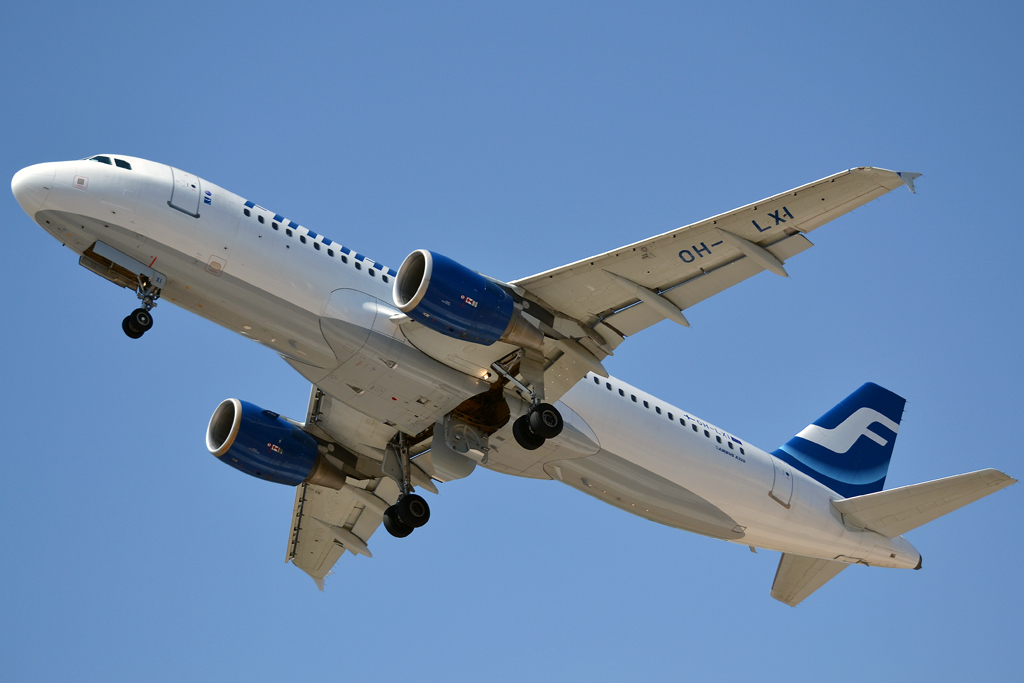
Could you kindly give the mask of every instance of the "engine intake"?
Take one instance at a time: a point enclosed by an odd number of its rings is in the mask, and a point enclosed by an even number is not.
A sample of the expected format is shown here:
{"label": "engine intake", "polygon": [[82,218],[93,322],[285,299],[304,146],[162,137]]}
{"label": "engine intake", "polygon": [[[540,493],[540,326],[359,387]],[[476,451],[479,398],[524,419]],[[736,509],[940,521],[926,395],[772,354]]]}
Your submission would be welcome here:
{"label": "engine intake", "polygon": [[396,306],[413,319],[444,335],[482,345],[490,345],[498,341],[531,348],[541,348],[545,336],[537,327],[524,318],[513,297],[495,282],[445,256],[425,250],[416,250],[403,261],[394,282],[393,297]]}
{"label": "engine intake", "polygon": [[319,454],[317,441],[297,426],[273,412],[237,399],[226,399],[215,409],[208,426],[205,442],[210,453],[229,465],[249,475],[272,482],[295,486],[304,481],[337,488],[343,487],[345,478],[333,465]]}

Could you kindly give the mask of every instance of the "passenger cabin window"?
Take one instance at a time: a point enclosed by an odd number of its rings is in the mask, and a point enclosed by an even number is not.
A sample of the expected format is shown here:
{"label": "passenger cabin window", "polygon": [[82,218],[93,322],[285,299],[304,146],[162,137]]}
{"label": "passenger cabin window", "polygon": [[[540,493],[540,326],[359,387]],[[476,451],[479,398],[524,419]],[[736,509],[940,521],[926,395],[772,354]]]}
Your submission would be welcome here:
{"label": "passenger cabin window", "polygon": [[348,260],[346,256],[345,255],[341,255],[341,259],[343,263],[347,264],[348,262]]}
{"label": "passenger cabin window", "polygon": [[631,400],[635,403],[637,402],[637,398],[635,395],[631,395]]}
{"label": "passenger cabin window", "polygon": [[740,453],[745,455],[745,451],[743,447],[740,448]]}
{"label": "passenger cabin window", "polygon": [[248,208],[243,209],[244,216],[250,217],[251,215],[251,214]]}
{"label": "passenger cabin window", "polygon": [[722,440],[720,436],[716,435],[716,439],[718,443],[722,443]]}
{"label": "passenger cabin window", "polygon": [[619,395],[623,397],[625,396],[623,388],[618,390]]}
{"label": "passenger cabin window", "polygon": [[708,438],[710,438],[710,434],[708,430],[704,430],[704,435]]}
{"label": "passenger cabin window", "polygon": [[127,170],[131,170],[131,164],[126,161],[119,159],[114,158],[114,161],[116,166]]}
{"label": "passenger cabin window", "polygon": [[293,233],[291,229],[286,229],[286,235],[290,237],[291,235],[292,237]]}
{"label": "passenger cabin window", "polygon": [[90,159],[91,160],[108,165],[112,165],[110,158],[106,156],[96,156]]}
{"label": "passenger cabin window", "polygon": [[691,428],[692,426],[693,431],[697,432],[698,430],[697,424],[691,423]]}
{"label": "passenger cabin window", "polygon": [[656,407],[655,410],[657,414],[661,414],[662,412],[661,408],[660,407]]}
{"label": "passenger cabin window", "polygon": [[612,390],[612,387],[610,383],[606,383],[606,387],[608,390]]}
{"label": "passenger cabin window", "polygon": [[313,243],[314,249],[319,250],[321,249],[320,243],[319,242],[315,242]]}
{"label": "passenger cabin window", "polygon": [[279,228],[279,226],[277,222],[272,222],[272,227],[274,230],[278,230]]}
{"label": "passenger cabin window", "polygon": [[643,404],[645,408],[649,408],[649,404],[648,401],[644,400],[643,403]]}
{"label": "passenger cabin window", "polygon": [[301,234],[299,238],[301,243],[305,244],[307,241],[305,236]]}
{"label": "passenger cabin window", "polygon": [[262,224],[265,223],[264,217],[261,215],[260,215],[256,218],[258,218],[258,222]]}
{"label": "passenger cabin window", "polygon": [[372,269],[371,268],[368,272],[371,277],[375,277],[376,274],[374,270]]}
{"label": "passenger cabin window", "polygon": [[686,426],[686,422],[684,418],[679,418],[679,423],[680,421],[681,426],[685,427]]}
{"label": "passenger cabin window", "polygon": [[389,280],[387,276],[386,275],[382,275],[382,279],[384,283],[388,283]]}
{"label": "passenger cabin window", "polygon": [[728,443],[728,445],[730,449],[734,449],[734,445],[732,441],[730,440]]}
{"label": "passenger cabin window", "polygon": [[334,251],[330,248],[327,250],[328,256],[333,257],[334,255]]}
{"label": "passenger cabin window", "polygon": [[667,415],[667,416],[670,421],[674,420],[673,414],[670,411]]}
{"label": "passenger cabin window", "polygon": [[600,383],[600,381],[598,377],[596,376],[592,379],[594,379],[594,383],[599,385]]}
{"label": "passenger cabin window", "polygon": [[357,261],[354,264],[357,270],[361,270],[362,265],[361,262]]}

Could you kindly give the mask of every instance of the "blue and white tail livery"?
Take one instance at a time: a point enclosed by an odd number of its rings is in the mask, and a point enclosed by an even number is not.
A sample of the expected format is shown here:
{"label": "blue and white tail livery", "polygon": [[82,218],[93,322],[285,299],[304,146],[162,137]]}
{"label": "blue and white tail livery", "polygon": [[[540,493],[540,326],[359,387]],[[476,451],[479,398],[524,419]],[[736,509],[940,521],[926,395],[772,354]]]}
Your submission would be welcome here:
{"label": "blue and white tail livery", "polygon": [[878,385],[870,382],[865,384],[774,452],[774,456],[786,462],[845,497],[852,497],[882,491],[905,404],[905,399]]}
{"label": "blue and white tail livery", "polygon": [[553,480],[651,521],[739,544],[783,553],[770,595],[793,606],[851,565],[920,569],[922,556],[901,534],[1013,483],[1004,473],[988,470],[882,491],[906,401],[883,387],[867,383],[772,454],[609,374],[603,364],[622,343],[663,319],[688,327],[683,310],[764,271],[785,277],[790,260],[814,246],[805,236],[834,218],[904,185],[913,190],[914,175],[867,167],[852,169],[649,239],[508,283],[496,281],[427,249],[415,249],[396,272],[342,244],[357,235],[322,235],[196,175],[137,157],[103,154],[88,159],[38,164],[19,171],[11,181],[16,200],[36,223],[74,253],[84,268],[132,292],[143,304],[122,321],[121,331],[133,340],[149,333],[157,299],[175,304],[273,350],[313,385],[304,424],[232,398],[216,409],[207,430],[207,448],[218,460],[260,479],[297,486],[286,556],[321,587],[343,553],[370,557],[371,538],[381,524],[395,537],[406,537],[429,520],[429,505],[413,488],[438,493],[434,483],[466,478],[479,466],[515,476]]}

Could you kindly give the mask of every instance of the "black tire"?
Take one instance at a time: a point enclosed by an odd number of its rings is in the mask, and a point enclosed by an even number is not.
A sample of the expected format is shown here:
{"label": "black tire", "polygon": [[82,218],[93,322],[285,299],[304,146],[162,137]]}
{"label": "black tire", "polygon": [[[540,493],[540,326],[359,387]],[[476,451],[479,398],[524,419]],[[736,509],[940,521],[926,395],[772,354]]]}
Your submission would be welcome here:
{"label": "black tire", "polygon": [[136,339],[140,338],[143,334],[143,332],[132,329],[129,324],[129,317],[125,317],[122,322],[122,329],[129,338]]}
{"label": "black tire", "polygon": [[414,494],[407,494],[400,499],[394,506],[398,520],[405,525],[414,529],[424,526],[429,520],[430,516],[430,512],[428,504],[421,496]]}
{"label": "black tire", "polygon": [[153,319],[150,312],[143,308],[136,309],[128,316],[129,326],[135,330],[144,333],[153,327]]}
{"label": "black tire", "polygon": [[397,517],[395,506],[390,506],[385,511],[383,515],[383,525],[389,534],[397,538],[402,538],[406,537],[412,533],[414,529],[400,522]]}
{"label": "black tire", "polygon": [[535,450],[541,447],[544,443],[545,439],[537,434],[531,429],[528,415],[523,415],[513,423],[512,431],[516,441],[523,448],[527,450]]}
{"label": "black tire", "polygon": [[540,403],[531,409],[529,416],[529,424],[533,432],[539,436],[547,439],[557,437],[562,431],[564,424],[562,417],[556,408],[550,404]]}

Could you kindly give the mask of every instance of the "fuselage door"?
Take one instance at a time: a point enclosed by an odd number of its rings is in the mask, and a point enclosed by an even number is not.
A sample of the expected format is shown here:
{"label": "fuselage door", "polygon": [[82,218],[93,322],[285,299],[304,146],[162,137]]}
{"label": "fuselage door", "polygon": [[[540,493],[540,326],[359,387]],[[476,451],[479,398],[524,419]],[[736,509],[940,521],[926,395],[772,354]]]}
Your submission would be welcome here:
{"label": "fuselage door", "polygon": [[172,185],[172,194],[168,203],[171,207],[197,218],[199,217],[198,209],[201,195],[201,183],[198,177],[170,166],[173,180]]}
{"label": "fuselage door", "polygon": [[772,460],[774,467],[774,478],[773,485],[770,496],[775,500],[785,507],[789,509],[793,490],[793,480],[792,471],[789,465],[773,455]]}

